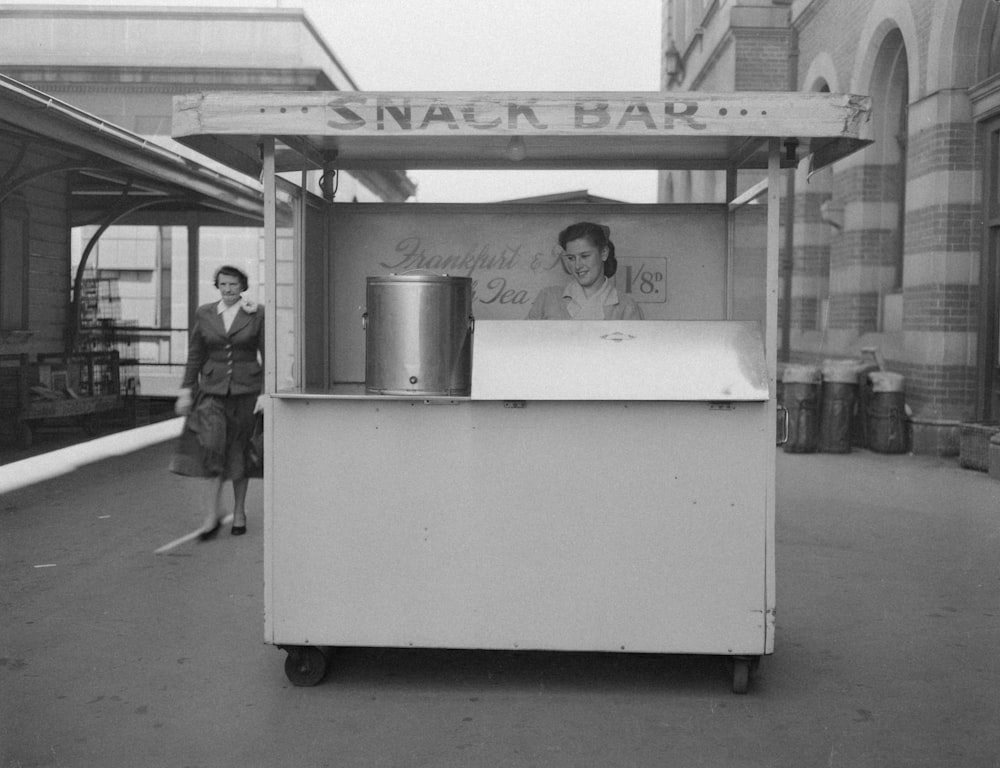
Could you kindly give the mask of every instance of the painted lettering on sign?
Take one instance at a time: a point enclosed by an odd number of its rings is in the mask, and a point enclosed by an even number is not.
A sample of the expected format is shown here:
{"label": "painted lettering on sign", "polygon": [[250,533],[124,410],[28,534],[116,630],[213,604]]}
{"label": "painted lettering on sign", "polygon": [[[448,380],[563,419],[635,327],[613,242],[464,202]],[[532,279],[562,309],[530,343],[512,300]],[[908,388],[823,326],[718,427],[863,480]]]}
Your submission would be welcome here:
{"label": "painted lettering on sign", "polygon": [[[543,103],[511,101],[450,101],[443,99],[417,100],[407,97],[348,95],[344,94],[330,99],[326,104],[329,115],[326,124],[331,129],[348,132],[363,129],[397,133],[436,131],[515,131],[524,133],[617,131],[630,132],[685,130],[705,130],[708,126],[699,115],[701,104],[696,100],[665,99],[660,101],[639,98],[622,101],[609,101],[597,99],[581,99],[565,103]],[[725,116],[728,110],[720,109],[719,116]]]}
{"label": "painted lettering on sign", "polygon": [[512,305],[525,305],[529,303],[529,290],[509,286],[507,277],[496,277],[489,280],[481,290],[480,281],[473,281],[473,300],[483,304]]}
{"label": "painted lettering on sign", "polygon": [[529,305],[533,292],[523,285],[524,276],[537,269],[543,260],[552,263],[544,254],[532,252],[523,243],[515,242],[499,246],[491,243],[479,243],[458,252],[443,252],[427,245],[420,236],[410,236],[397,241],[395,248],[396,258],[391,261],[381,261],[379,266],[393,273],[402,273],[415,270],[427,270],[439,273],[472,277],[472,298],[475,303],[500,306]]}
{"label": "painted lettering on sign", "polygon": [[[499,244],[492,242],[480,242],[459,250],[452,250],[416,235],[411,235],[396,241],[393,258],[379,261],[379,266],[389,273],[400,274],[420,270],[472,278],[472,290],[474,303],[496,306],[529,306],[540,286],[570,279],[563,269],[558,245],[547,252],[514,240]],[[666,302],[666,258],[620,258],[616,282],[619,288],[638,302]]]}
{"label": "painted lettering on sign", "polygon": [[666,302],[666,258],[644,258],[642,259],[619,259],[619,284],[625,292],[640,302]]}
{"label": "painted lettering on sign", "polygon": [[381,261],[380,266],[393,272],[402,272],[414,270],[429,270],[456,275],[471,276],[480,271],[517,271],[535,254],[528,255],[524,246],[520,243],[497,246],[487,243],[474,245],[460,252],[441,252],[427,247],[419,236],[411,236],[398,241],[395,247],[397,258],[391,262]]}
{"label": "painted lettering on sign", "polygon": [[698,110],[698,103],[690,101],[681,102],[669,101],[663,103],[663,112],[658,123],[647,103],[642,101],[631,101],[617,112],[613,112],[608,102],[596,101],[592,102],[576,102],[574,110],[574,128],[586,130],[604,129],[613,125],[614,129],[625,129],[635,123],[649,130],[672,129],[678,119],[691,129],[702,130],[707,127],[705,123],[693,118]]}
{"label": "painted lettering on sign", "polygon": [[355,130],[363,127],[368,123],[352,106],[364,105],[366,99],[348,96],[335,98],[328,102],[328,106],[340,119],[327,121],[328,126],[340,130]]}

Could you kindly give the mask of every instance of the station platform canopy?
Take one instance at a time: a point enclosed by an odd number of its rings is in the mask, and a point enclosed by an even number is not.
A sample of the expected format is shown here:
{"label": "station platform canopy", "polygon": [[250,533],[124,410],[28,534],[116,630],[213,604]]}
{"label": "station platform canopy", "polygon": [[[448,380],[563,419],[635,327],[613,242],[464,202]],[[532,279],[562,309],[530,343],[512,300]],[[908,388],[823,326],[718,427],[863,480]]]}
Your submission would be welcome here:
{"label": "station platform canopy", "polygon": [[[130,212],[129,223],[186,224],[191,213],[198,213],[203,224],[260,226],[264,217],[262,188],[254,182],[244,183],[226,168],[215,170],[4,75],[0,75],[0,136],[13,150],[14,164],[0,181],[0,201],[35,180],[53,174],[69,174],[69,226],[96,224],[118,213]],[[27,165],[22,161],[30,151],[45,158],[44,164]]]}
{"label": "station platform canopy", "polygon": [[278,172],[315,169],[679,169],[715,170],[767,168],[770,139],[781,140],[783,167],[792,167],[808,156],[814,169],[830,164],[870,142],[870,98],[851,94],[787,92],[680,93],[656,92],[252,92],[199,92],[174,98],[173,138],[205,155],[248,174],[259,175],[262,165],[259,144],[263,136],[276,138],[275,164]]}

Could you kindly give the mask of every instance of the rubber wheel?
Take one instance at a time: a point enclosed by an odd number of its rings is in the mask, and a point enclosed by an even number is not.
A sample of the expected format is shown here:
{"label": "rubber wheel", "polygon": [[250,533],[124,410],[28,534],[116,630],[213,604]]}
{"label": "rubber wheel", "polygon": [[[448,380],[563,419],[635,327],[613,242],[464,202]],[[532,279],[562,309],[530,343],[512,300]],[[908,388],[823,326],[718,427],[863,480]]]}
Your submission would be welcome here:
{"label": "rubber wheel", "polygon": [[302,687],[315,686],[324,678],[328,670],[328,660],[326,654],[319,648],[315,646],[296,646],[286,648],[287,652],[284,668],[287,678],[293,685]]}
{"label": "rubber wheel", "polygon": [[751,662],[749,659],[737,658],[733,660],[732,687],[732,692],[736,694],[746,694],[748,690]]}

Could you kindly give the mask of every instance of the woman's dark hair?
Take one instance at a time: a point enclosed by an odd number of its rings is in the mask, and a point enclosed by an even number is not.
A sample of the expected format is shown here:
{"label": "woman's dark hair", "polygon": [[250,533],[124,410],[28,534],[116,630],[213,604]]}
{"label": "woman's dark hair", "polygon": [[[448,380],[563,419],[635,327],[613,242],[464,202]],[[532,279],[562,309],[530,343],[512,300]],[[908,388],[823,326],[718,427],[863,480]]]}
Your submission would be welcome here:
{"label": "woman's dark hair", "polygon": [[579,222],[569,226],[559,233],[558,240],[560,247],[564,249],[569,242],[579,239],[586,238],[599,249],[608,248],[608,256],[604,263],[604,276],[611,278],[617,271],[617,261],[615,257],[615,248],[610,238],[610,230],[609,226],[588,222]]}
{"label": "woman's dark hair", "polygon": [[221,267],[215,272],[213,284],[217,287],[220,274],[238,278],[240,282],[241,291],[247,291],[249,286],[248,276],[241,270],[235,267],[227,265]]}

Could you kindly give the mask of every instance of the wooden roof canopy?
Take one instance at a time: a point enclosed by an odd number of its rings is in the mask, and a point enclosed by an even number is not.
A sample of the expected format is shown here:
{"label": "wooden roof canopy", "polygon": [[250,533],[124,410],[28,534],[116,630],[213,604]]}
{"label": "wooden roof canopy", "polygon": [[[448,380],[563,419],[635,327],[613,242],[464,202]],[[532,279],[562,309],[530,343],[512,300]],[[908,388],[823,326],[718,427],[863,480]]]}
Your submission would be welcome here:
{"label": "wooden roof canopy", "polygon": [[173,135],[177,140],[229,166],[257,176],[261,172],[261,137],[276,138],[276,171],[328,168],[349,169],[705,169],[767,168],[768,139],[778,138],[783,143],[782,164],[789,168],[810,154],[814,168],[822,167],[869,143],[870,98],[848,94],[789,92],[678,93],[660,92],[207,92],[174,97]]}

